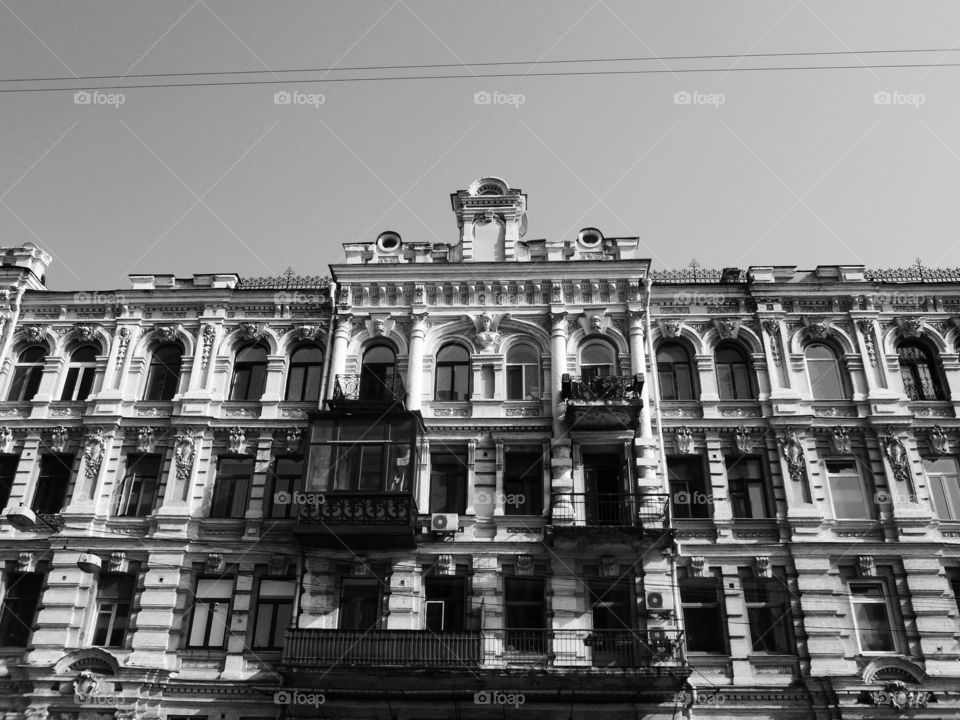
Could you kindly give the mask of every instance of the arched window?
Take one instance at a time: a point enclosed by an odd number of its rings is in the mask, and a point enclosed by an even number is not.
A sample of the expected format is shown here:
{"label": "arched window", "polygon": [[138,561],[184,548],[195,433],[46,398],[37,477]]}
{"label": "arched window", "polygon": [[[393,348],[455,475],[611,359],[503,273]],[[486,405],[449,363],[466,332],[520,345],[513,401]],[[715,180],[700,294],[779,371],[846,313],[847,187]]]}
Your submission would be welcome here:
{"label": "arched window", "polygon": [[373,345],[365,351],[362,362],[359,392],[360,399],[367,400],[386,400],[393,399],[396,391],[396,356],[393,350],[388,345]]}
{"label": "arched window", "polygon": [[158,346],[153,351],[148,373],[144,400],[151,401],[170,401],[178,391],[182,362],[182,350],[178,345],[171,343]]}
{"label": "arched window", "polygon": [[507,399],[512,400],[539,400],[541,396],[541,375],[539,353],[535,348],[527,344],[519,344],[511,346],[507,353],[506,363]]}
{"label": "arched window", "polygon": [[756,395],[752,372],[748,361],[745,355],[738,346],[729,345],[722,345],[716,350],[715,357],[716,373],[720,400],[739,400],[754,399]]}
{"label": "arched window", "polygon": [[238,351],[236,356],[230,394],[230,400],[238,401],[251,400],[259,400],[262,396],[265,388],[267,360],[267,348],[262,344],[246,345]]}
{"label": "arched window", "polygon": [[592,340],[582,346],[580,360],[581,375],[584,380],[597,377],[603,377],[615,374],[616,360],[616,353],[614,349],[609,343],[599,340]]}
{"label": "arched window", "polygon": [[436,367],[436,401],[466,401],[470,399],[470,356],[466,349],[459,345],[451,344],[441,348],[437,354]]}
{"label": "arched window", "polygon": [[96,369],[96,360],[97,350],[94,346],[85,345],[75,349],[71,355],[67,368],[66,380],[61,395],[61,401],[84,401],[90,395]]}
{"label": "arched window", "polygon": [[819,343],[806,346],[805,355],[808,375],[810,382],[812,398],[816,400],[829,400],[848,399],[848,394],[837,356],[829,346]]}
{"label": "arched window", "polygon": [[290,360],[285,397],[286,401],[319,401],[323,356],[320,348],[315,345],[302,345],[293,351]]}
{"label": "arched window", "polygon": [[38,391],[46,355],[45,349],[39,346],[31,346],[22,351],[15,366],[11,385],[8,395],[8,401],[31,401]]}
{"label": "arched window", "polygon": [[680,343],[665,343],[658,349],[656,354],[661,395],[663,400],[694,400],[694,384],[691,364],[689,356],[685,348]]}
{"label": "arched window", "polygon": [[945,396],[934,357],[921,343],[907,340],[901,343],[897,348],[898,360],[906,394],[909,399],[915,401],[944,400]]}

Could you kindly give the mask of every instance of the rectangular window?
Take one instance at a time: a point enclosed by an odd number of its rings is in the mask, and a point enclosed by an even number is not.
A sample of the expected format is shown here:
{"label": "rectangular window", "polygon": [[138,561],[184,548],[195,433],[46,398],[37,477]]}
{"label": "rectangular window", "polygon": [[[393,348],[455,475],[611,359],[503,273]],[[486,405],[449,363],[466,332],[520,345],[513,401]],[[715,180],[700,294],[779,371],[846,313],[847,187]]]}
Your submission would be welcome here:
{"label": "rectangular window", "polygon": [[[299,456],[288,456],[286,457],[275,457],[271,469],[268,473],[264,494],[264,502],[263,513],[265,518],[283,519],[295,516],[296,512],[293,500],[294,494],[298,492],[302,486],[303,462]],[[285,498],[289,498],[287,502],[276,502]]]}
{"label": "rectangular window", "polygon": [[19,462],[19,455],[15,454],[0,454],[0,512],[4,509],[8,503],[12,488],[16,475]]}
{"label": "rectangular window", "polygon": [[681,578],[679,583],[687,649],[692,652],[726,653],[726,638],[722,591],[719,581],[715,578]]}
{"label": "rectangular window", "polygon": [[758,456],[728,456],[725,458],[731,505],[734,518],[766,518],[771,517],[770,506],[767,490],[767,485],[764,475],[761,460]]}
{"label": "rectangular window", "polygon": [[381,617],[381,582],[376,579],[342,578],[339,623],[341,630],[368,631],[375,628],[379,625]]}
{"label": "rectangular window", "polygon": [[960,472],[958,466],[957,459],[953,457],[943,457],[935,459],[923,459],[924,469],[928,479],[933,499],[934,508],[939,518],[946,520],[960,520]]}
{"label": "rectangular window", "polygon": [[23,573],[13,572],[7,574],[4,600],[0,614],[0,646],[9,647],[27,647],[35,620],[44,581],[44,573],[32,572]]}
{"label": "rectangular window", "polygon": [[90,395],[96,370],[96,366],[76,366],[68,368],[64,385],[60,400],[63,401],[71,401],[80,402],[85,400]]}
{"label": "rectangular window", "polygon": [[538,364],[518,364],[507,366],[506,374],[507,400],[540,400],[539,375],[540,371]]}
{"label": "rectangular window", "polygon": [[539,578],[504,576],[504,607],[505,651],[512,652],[544,654],[545,650],[546,607],[544,591],[544,580]]}
{"label": "rectangular window", "polygon": [[282,580],[262,579],[260,583],[256,614],[254,626],[253,649],[282,650],[286,630],[290,627],[293,609],[293,600],[296,584],[293,580]]}
{"label": "rectangular window", "polygon": [[409,415],[387,417],[373,421],[361,419],[346,419],[314,424],[311,434],[306,488],[310,490],[377,493],[410,491],[412,471],[417,465],[415,439],[418,431]]}
{"label": "rectangular window", "polygon": [[467,461],[466,454],[446,450],[431,453],[430,496],[430,513],[463,513],[466,507],[467,470]]}
{"label": "rectangular window", "polygon": [[892,622],[892,613],[885,584],[881,581],[850,581],[850,591],[854,624],[862,652],[896,652],[896,645]]}
{"label": "rectangular window", "polygon": [[469,364],[443,364],[437,366],[437,401],[461,402],[469,400],[469,391],[470,369]]}
{"label": "rectangular window", "polygon": [[99,647],[122,648],[126,637],[132,607],[135,588],[135,578],[128,575],[102,575],[100,581],[97,602],[96,620],[92,642],[93,646]]}
{"label": "rectangular window", "polygon": [[254,464],[253,458],[220,458],[218,465],[210,514],[210,518],[242,518],[245,512]]}
{"label": "rectangular window", "polygon": [[782,568],[774,569],[770,578],[756,578],[750,568],[741,568],[740,574],[748,616],[752,647],[755,652],[766,652],[786,654],[795,654],[796,648],[792,641],[790,608],[785,575]]}
{"label": "rectangular window", "polygon": [[613,581],[599,578],[591,578],[588,586],[593,625],[593,630],[628,632],[633,628],[633,622],[631,608],[631,594],[628,580],[622,579]]}
{"label": "rectangular window", "polygon": [[459,632],[464,630],[466,610],[466,587],[465,578],[459,577],[432,577],[425,580],[426,628],[434,632]]}
{"label": "rectangular window", "polygon": [[224,648],[226,641],[227,630],[229,625],[230,605],[233,594],[234,583],[232,579],[202,579],[197,580],[190,630],[188,637],[188,647]]}
{"label": "rectangular window", "polygon": [[127,472],[121,483],[121,490],[116,513],[117,517],[147,517],[152,513],[157,497],[157,491],[159,486],[162,458],[160,454],[128,454],[127,459]]}
{"label": "rectangular window", "polygon": [[851,460],[827,460],[826,465],[829,489],[836,519],[868,519],[873,517],[873,506],[868,500],[862,477],[855,461]]}
{"label": "rectangular window", "polygon": [[957,608],[958,615],[960,615],[960,567],[948,567],[946,570],[947,577],[954,596],[954,601]]}
{"label": "rectangular window", "polygon": [[73,461],[73,455],[55,453],[41,455],[39,475],[31,509],[37,514],[54,514],[60,512],[66,503],[66,496],[70,478]]}
{"label": "rectangular window", "polygon": [[712,497],[707,491],[704,473],[703,460],[699,457],[668,456],[667,461],[670,495],[674,518],[679,519],[706,519],[711,517]]}
{"label": "rectangular window", "polygon": [[622,450],[611,452],[600,452],[595,449],[585,449],[581,452],[586,496],[585,499],[586,521],[588,525],[630,525],[633,518],[633,504],[630,500],[628,490],[630,486],[628,467],[624,459]]}
{"label": "rectangular window", "polygon": [[503,487],[505,496],[503,506],[505,515],[538,515],[542,513],[542,488],[543,478],[542,457],[540,453],[506,450],[505,454],[503,475],[504,475]]}

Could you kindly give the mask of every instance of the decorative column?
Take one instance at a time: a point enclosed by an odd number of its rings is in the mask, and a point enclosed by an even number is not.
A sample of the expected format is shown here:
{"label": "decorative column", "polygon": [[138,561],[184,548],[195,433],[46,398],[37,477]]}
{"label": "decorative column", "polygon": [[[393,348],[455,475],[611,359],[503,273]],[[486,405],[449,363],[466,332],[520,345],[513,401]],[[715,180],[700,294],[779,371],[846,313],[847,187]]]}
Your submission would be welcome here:
{"label": "decorative column", "polygon": [[571,497],[573,490],[571,443],[567,436],[563,421],[564,402],[561,393],[562,376],[567,372],[566,357],[567,333],[566,311],[555,310],[549,313],[552,326],[551,337],[551,404],[553,423],[553,430],[551,468],[551,487],[552,505],[548,514],[556,522],[573,522],[575,513]]}
{"label": "decorative column", "polygon": [[407,390],[407,410],[414,411],[420,411],[423,391],[423,371],[424,343],[427,327],[428,312],[415,312],[410,314],[412,322],[410,337],[408,359]]}
{"label": "decorative column", "polygon": [[140,609],[137,615],[136,628],[132,641],[132,652],[128,661],[131,666],[164,669],[175,669],[177,665],[177,653],[168,649],[179,647],[180,639],[179,635],[185,611],[184,605],[191,578],[186,553],[175,551],[168,552],[151,552],[143,574],[143,590],[140,596]]}
{"label": "decorative column", "polygon": [[650,382],[651,378],[646,374],[645,337],[644,328],[645,312],[640,310],[629,311],[629,325],[628,329],[631,369],[632,375],[644,375],[644,382],[640,392],[641,408],[638,419],[637,435],[634,439],[634,452],[637,471],[637,479],[639,487],[647,487],[655,490],[660,487],[656,472],[658,462],[656,456],[657,443],[652,431],[650,399],[651,395]]}
{"label": "decorative column", "polygon": [[337,383],[336,377],[345,373],[347,349],[353,328],[351,315],[338,316],[330,361],[328,392],[328,398],[333,398]]}
{"label": "decorative column", "polygon": [[761,319],[761,325],[763,329],[762,335],[764,342],[764,352],[766,357],[770,387],[770,397],[774,398],[784,395],[789,388],[789,384],[784,382],[783,366],[784,358],[781,340],[782,334],[781,321],[776,318]]}

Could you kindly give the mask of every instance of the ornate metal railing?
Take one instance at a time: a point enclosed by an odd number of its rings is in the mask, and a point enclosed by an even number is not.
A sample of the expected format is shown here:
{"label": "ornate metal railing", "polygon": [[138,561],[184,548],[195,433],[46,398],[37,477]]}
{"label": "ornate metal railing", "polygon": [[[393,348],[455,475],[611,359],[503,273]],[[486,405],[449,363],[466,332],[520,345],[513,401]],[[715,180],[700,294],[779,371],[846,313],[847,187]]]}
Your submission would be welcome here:
{"label": "ornate metal railing", "polygon": [[912,282],[919,283],[960,282],[960,268],[933,268],[924,266],[918,258],[913,265],[906,268],[884,269],[866,269],[864,274],[868,281],[901,283]]}
{"label": "ornate metal railing", "polygon": [[334,400],[352,400],[374,402],[393,402],[403,400],[405,396],[404,384],[400,375],[396,373],[382,377],[373,373],[363,373],[359,374],[336,375],[334,383]]}
{"label": "ornate metal railing", "polygon": [[410,492],[397,493],[335,492],[333,493],[304,493],[299,495],[300,505],[298,517],[298,525],[303,526],[315,525],[398,526],[412,526],[417,516],[417,508]]}
{"label": "ornate metal railing", "polygon": [[240,278],[237,286],[238,290],[273,290],[296,289],[328,289],[330,282],[330,278],[326,276],[306,276],[298,275],[292,268],[288,268],[282,275],[274,277],[265,276]]}
{"label": "ornate metal railing", "polygon": [[668,494],[658,494],[630,495],[619,493],[573,493],[569,495],[574,509],[574,524],[589,527],[640,527],[661,528],[666,520],[666,512],[668,501]]}
{"label": "ornate metal railing", "polygon": [[625,401],[639,399],[643,383],[643,375],[617,375],[586,377],[563,374],[561,385],[561,397],[566,400],[595,401]]}
{"label": "ornate metal railing", "polygon": [[904,374],[903,378],[906,395],[912,401],[936,401],[945,399],[945,395],[938,383],[912,379]]}
{"label": "ornate metal railing", "polygon": [[638,668],[682,665],[681,630],[561,630],[513,629],[464,632],[434,632],[426,630],[350,630],[292,629],[287,631],[282,664],[311,667],[390,666],[460,669],[500,668],[510,665],[536,665],[571,668],[615,667]]}

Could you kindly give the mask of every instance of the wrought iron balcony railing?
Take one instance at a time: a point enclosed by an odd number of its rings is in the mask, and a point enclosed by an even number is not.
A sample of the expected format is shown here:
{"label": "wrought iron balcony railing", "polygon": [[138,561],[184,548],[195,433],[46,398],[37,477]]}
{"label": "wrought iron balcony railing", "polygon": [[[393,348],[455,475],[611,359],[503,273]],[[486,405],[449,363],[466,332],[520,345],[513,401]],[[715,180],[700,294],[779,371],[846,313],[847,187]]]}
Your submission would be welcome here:
{"label": "wrought iron balcony railing", "polygon": [[298,525],[367,526],[412,526],[417,516],[417,508],[410,492],[383,492],[379,493],[359,492],[333,492],[329,493],[300,493],[301,502],[298,517]]}
{"label": "wrought iron balcony railing", "polygon": [[903,378],[906,396],[912,401],[937,401],[945,399],[945,395],[938,383],[927,381],[914,379],[904,375]]}
{"label": "wrought iron balcony railing", "polygon": [[587,401],[625,401],[638,400],[643,386],[643,375],[579,376],[574,376],[564,373],[561,384],[561,396],[564,400]]}
{"label": "wrought iron balcony railing", "polygon": [[335,375],[333,399],[381,403],[390,403],[401,401],[405,398],[405,391],[402,378],[398,373],[385,374],[363,372],[359,374]]}
{"label": "wrought iron balcony railing", "polygon": [[573,504],[574,524],[586,527],[644,527],[655,529],[663,527],[667,517],[668,494],[656,494],[630,495],[623,493],[573,493],[568,496]]}
{"label": "wrought iron balcony railing", "polygon": [[455,632],[434,632],[426,630],[350,630],[292,629],[287,631],[282,660],[283,665],[312,667],[391,666],[466,669],[500,668],[510,665],[538,665],[572,669],[606,667],[640,668],[682,665],[681,632],[674,630],[558,630],[516,629]]}

